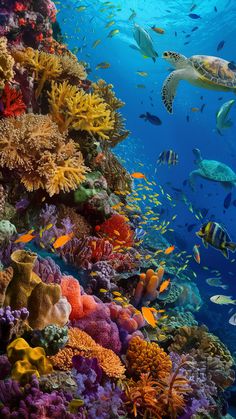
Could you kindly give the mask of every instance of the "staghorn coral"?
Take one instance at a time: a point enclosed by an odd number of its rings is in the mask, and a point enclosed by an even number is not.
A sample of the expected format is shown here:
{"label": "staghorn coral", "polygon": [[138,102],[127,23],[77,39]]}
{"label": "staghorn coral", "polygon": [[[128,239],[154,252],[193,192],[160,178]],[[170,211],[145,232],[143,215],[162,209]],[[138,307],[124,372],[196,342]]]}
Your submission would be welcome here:
{"label": "staghorn coral", "polygon": [[53,55],[42,51],[35,50],[31,48],[26,48],[23,50],[13,50],[12,52],[15,62],[28,69],[35,75],[35,79],[38,83],[35,93],[36,99],[39,97],[43,89],[44,85],[47,80],[53,80],[58,78],[62,72],[62,67],[60,59],[57,55]]}
{"label": "staghorn coral", "polygon": [[6,290],[9,284],[12,279],[13,275],[13,271],[12,267],[7,268],[7,269],[0,271],[0,308],[2,307],[5,299],[5,296]]}
{"label": "staghorn coral", "polygon": [[122,248],[132,247],[134,243],[134,233],[127,222],[127,218],[119,214],[113,214],[112,216],[99,226],[99,235],[104,236],[114,246],[114,250]]}
{"label": "staghorn coral", "polygon": [[82,155],[78,150],[74,142],[71,139],[66,142],[66,138],[60,134],[56,124],[52,122],[51,118],[46,115],[25,114],[17,118],[9,118],[0,122],[0,166],[14,170],[28,191],[32,191],[41,188],[46,189],[50,196],[57,194],[61,191],[67,192],[75,188],[85,179],[84,175],[89,169],[84,166]]}
{"label": "staghorn coral", "polygon": [[41,375],[51,373],[53,368],[50,362],[46,357],[44,349],[40,347],[32,348],[29,345],[23,338],[17,338],[7,346],[7,354],[8,358],[12,365],[11,374],[12,378],[23,383],[29,381],[33,374],[37,377]]}
{"label": "staghorn coral", "polygon": [[70,328],[68,332],[69,340],[65,348],[61,350],[54,356],[49,358],[51,361],[55,369],[67,371],[72,367],[72,357],[75,355],[81,355],[87,358],[91,358],[96,357],[98,360],[100,366],[103,370],[107,376],[117,378],[123,378],[125,369],[121,362],[119,358],[112,350],[104,348],[98,344],[86,333],[77,328]]}
{"label": "staghorn coral", "polygon": [[86,70],[83,64],[79,62],[76,56],[69,51],[65,51],[67,52],[60,56],[59,56],[62,69],[61,76],[64,79],[71,79],[77,81],[78,79],[81,80],[86,80],[87,76]]}
{"label": "staghorn coral", "polygon": [[110,108],[113,115],[114,121],[114,126],[113,130],[109,133],[109,141],[112,148],[129,136],[129,131],[125,129],[125,122],[121,114],[116,111],[126,104],[116,97],[114,92],[112,84],[107,84],[104,80],[100,79],[96,83],[92,83],[92,91],[97,94],[104,99]]}
{"label": "staghorn coral", "polygon": [[4,88],[6,82],[8,82],[12,80],[14,76],[13,68],[14,64],[14,60],[7,50],[7,39],[3,37],[0,37],[0,89]]}
{"label": "staghorn coral", "polygon": [[49,99],[50,109],[53,119],[58,125],[61,132],[73,129],[79,131],[86,131],[90,134],[96,134],[101,138],[105,140],[109,138],[108,133],[113,129],[114,123],[111,112],[102,98],[101,98],[96,94],[90,93],[86,94],[83,90],[80,90],[75,86],[70,85],[67,81],[60,84],[52,81],[52,88],[48,95]]}
{"label": "staghorn coral", "polygon": [[1,112],[4,117],[9,117],[18,116],[25,113],[26,107],[25,103],[23,101],[23,97],[20,89],[15,88],[11,87],[8,83],[6,83],[2,95],[0,99],[1,104],[2,102],[3,109]]}
{"label": "staghorn coral", "polygon": [[127,369],[131,372],[133,376],[139,377],[141,373],[149,373],[154,378],[160,380],[164,379],[170,375],[172,364],[170,357],[154,342],[151,343],[144,340],[138,336],[134,337],[130,340],[126,356],[127,362]]}

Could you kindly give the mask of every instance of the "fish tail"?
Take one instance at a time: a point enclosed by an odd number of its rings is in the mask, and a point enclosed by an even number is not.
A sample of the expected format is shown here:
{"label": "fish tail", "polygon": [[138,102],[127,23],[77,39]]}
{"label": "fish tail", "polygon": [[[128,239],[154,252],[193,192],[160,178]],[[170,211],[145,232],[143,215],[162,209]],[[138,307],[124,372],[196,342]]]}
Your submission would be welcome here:
{"label": "fish tail", "polygon": [[224,290],[228,289],[228,285],[222,285],[222,287]]}
{"label": "fish tail", "polygon": [[227,242],[226,244],[225,242],[225,247],[229,249],[230,251],[235,252],[236,250],[236,243],[232,242]]}

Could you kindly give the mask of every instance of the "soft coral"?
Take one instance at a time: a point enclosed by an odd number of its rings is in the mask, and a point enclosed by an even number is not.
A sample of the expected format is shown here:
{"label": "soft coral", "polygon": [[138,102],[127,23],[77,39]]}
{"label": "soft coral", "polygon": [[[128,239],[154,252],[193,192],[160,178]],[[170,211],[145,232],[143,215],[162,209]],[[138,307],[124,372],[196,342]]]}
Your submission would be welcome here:
{"label": "soft coral", "polygon": [[19,89],[13,88],[7,83],[4,88],[3,93],[1,98],[2,104],[2,108],[1,112],[4,117],[13,117],[18,116],[24,113],[25,113],[26,107],[25,103],[23,102],[22,95],[21,91]]}

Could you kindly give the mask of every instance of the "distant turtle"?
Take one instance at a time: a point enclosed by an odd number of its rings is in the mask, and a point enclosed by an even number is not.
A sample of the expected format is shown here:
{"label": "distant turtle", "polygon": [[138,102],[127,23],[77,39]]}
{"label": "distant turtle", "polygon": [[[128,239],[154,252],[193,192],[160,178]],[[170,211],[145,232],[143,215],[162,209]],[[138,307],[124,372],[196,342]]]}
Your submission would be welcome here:
{"label": "distant turtle", "polygon": [[199,176],[205,178],[209,180],[217,182],[222,182],[223,186],[231,188],[236,185],[236,173],[228,166],[218,161],[212,160],[203,160],[199,149],[193,149],[193,152],[196,158],[195,163],[200,167],[196,170],[191,172],[189,176],[189,182],[191,187],[194,188],[194,177]]}
{"label": "distant turtle", "polygon": [[209,89],[223,91],[232,91],[236,92],[236,72],[230,69],[230,62],[217,57],[201,55],[197,55],[187,58],[185,56],[175,52],[165,51],[162,57],[169,62],[177,69],[172,71],[166,79],[163,85],[162,92],[162,99],[166,108],[169,113],[173,113],[173,102],[175,97],[178,84],[180,80],[185,80],[194,85]]}

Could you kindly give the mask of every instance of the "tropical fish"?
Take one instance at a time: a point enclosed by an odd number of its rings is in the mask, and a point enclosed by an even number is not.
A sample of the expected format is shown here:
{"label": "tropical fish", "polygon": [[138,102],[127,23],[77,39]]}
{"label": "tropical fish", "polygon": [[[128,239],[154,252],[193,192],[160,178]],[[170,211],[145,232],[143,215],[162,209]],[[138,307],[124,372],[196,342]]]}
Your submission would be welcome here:
{"label": "tropical fish", "polygon": [[202,113],[206,105],[207,104],[202,104],[201,108],[200,109],[201,114]]}
{"label": "tropical fish", "polygon": [[140,179],[144,178],[145,180],[146,177],[143,173],[139,172],[135,172],[131,174],[132,177],[136,179]]}
{"label": "tropical fish", "polygon": [[232,127],[233,123],[231,119],[228,119],[228,115],[231,109],[235,102],[235,100],[233,99],[224,103],[217,112],[216,115],[216,125],[218,133],[221,134],[221,130],[224,129]]}
{"label": "tropical fish", "polygon": [[17,239],[13,242],[16,243],[27,243],[29,242],[37,236],[31,234],[35,231],[33,229],[31,230],[27,233],[23,235],[22,235]]}
{"label": "tropical fish", "polygon": [[211,297],[210,296],[210,300],[214,303],[222,305],[235,304],[236,304],[236,300],[233,300],[231,296],[220,295],[216,295]]}
{"label": "tropical fish", "polygon": [[112,37],[116,35],[120,32],[118,29],[114,29],[112,30],[111,30],[107,36],[108,37],[112,38]]}
{"label": "tropical fish", "polygon": [[152,308],[146,307],[142,307],[141,310],[142,314],[144,318],[147,322],[147,323],[153,327],[156,327],[157,323],[157,322],[155,318],[151,309]]}
{"label": "tropical fish", "polygon": [[226,289],[229,287],[226,285],[222,284],[222,283],[219,278],[208,278],[207,277],[206,282],[209,286],[218,287],[220,287],[224,289]]}
{"label": "tropical fish", "polygon": [[73,238],[74,234],[72,231],[71,233],[64,235],[61,236],[57,238],[55,242],[53,244],[54,249],[55,249],[59,248],[63,246],[69,241]]}
{"label": "tropical fish", "polygon": [[193,250],[193,255],[195,260],[199,265],[200,263],[200,253],[198,249],[200,246],[198,245],[194,245]]}
{"label": "tropical fish", "polygon": [[146,77],[148,76],[148,73],[144,71],[137,71],[137,73],[139,76]]}
{"label": "tropical fish", "polygon": [[132,13],[131,14],[128,19],[130,21],[134,19],[137,15],[137,14],[134,9],[130,9]]}
{"label": "tropical fish", "polygon": [[96,66],[96,70],[101,69],[107,69],[111,67],[110,63],[106,62],[102,62],[100,63]]}
{"label": "tropical fish", "polygon": [[100,294],[101,293],[105,293],[110,292],[106,289],[100,288],[102,289],[99,289]]}
{"label": "tropical fish", "polygon": [[148,32],[140,26],[138,24],[134,24],[133,35],[134,39],[139,47],[131,46],[135,49],[136,49],[144,56],[152,58],[154,62],[155,62],[158,55],[154,48],[152,39]]}
{"label": "tropical fish", "polygon": [[214,11],[217,12],[218,11],[216,6],[214,6]]}
{"label": "tropical fish", "polygon": [[228,209],[231,203],[232,196],[232,192],[231,192],[229,193],[228,193],[224,200],[224,208],[227,209]]}
{"label": "tropical fish", "polygon": [[81,12],[87,9],[87,6],[82,6],[82,5],[78,7],[76,7],[76,10],[79,12]]}
{"label": "tropical fish", "polygon": [[143,84],[137,84],[137,88],[144,88],[147,87]]}
{"label": "tropical fish", "polygon": [[106,28],[108,28],[114,25],[115,23],[114,19],[113,21],[108,22],[105,27]]}
{"label": "tropical fish", "polygon": [[190,111],[194,112],[198,112],[201,110],[197,107],[194,107],[190,109],[192,110]]}
{"label": "tropical fish", "polygon": [[156,125],[158,126],[162,124],[162,122],[158,116],[150,114],[149,112],[146,112],[146,114],[140,114],[142,115],[138,116],[146,121],[150,122],[151,124]]}
{"label": "tropical fish", "polygon": [[161,152],[158,158],[157,163],[159,164],[163,164],[174,165],[178,164],[178,154],[172,150],[166,150],[162,152]]}
{"label": "tropical fish", "polygon": [[236,313],[232,315],[229,320],[229,324],[232,324],[230,325],[236,326]]}
{"label": "tropical fish", "polygon": [[159,34],[164,34],[165,33],[164,29],[158,27],[157,28],[154,24],[151,28],[153,31]]}
{"label": "tropical fish", "polygon": [[217,46],[217,51],[218,51],[222,50],[225,44],[225,42],[223,39],[222,42],[221,40]]}
{"label": "tropical fish", "polygon": [[191,19],[197,19],[201,18],[201,16],[197,14],[191,13],[188,15]]}
{"label": "tropical fish", "polygon": [[167,289],[170,283],[170,279],[163,281],[161,285],[160,284],[159,293],[161,293]]}
{"label": "tropical fish", "polygon": [[191,12],[197,7],[197,5],[193,3],[190,9],[190,13]]}
{"label": "tropical fish", "polygon": [[236,244],[231,241],[230,237],[225,229],[218,223],[210,221],[202,225],[201,229],[195,234],[200,238],[201,238],[203,243],[205,247],[208,247],[208,243],[209,244],[213,247],[221,251],[223,255],[227,258],[229,257],[228,250],[235,252],[236,248]]}
{"label": "tropical fish", "polygon": [[92,47],[95,48],[101,43],[101,39],[98,39],[94,41]]}
{"label": "tropical fish", "polygon": [[169,247],[165,249],[164,254],[168,255],[169,254],[173,252],[175,248],[175,246],[173,245],[171,246],[169,246]]}
{"label": "tropical fish", "polygon": [[200,27],[196,26],[192,29],[192,32],[196,31],[196,30]]}

